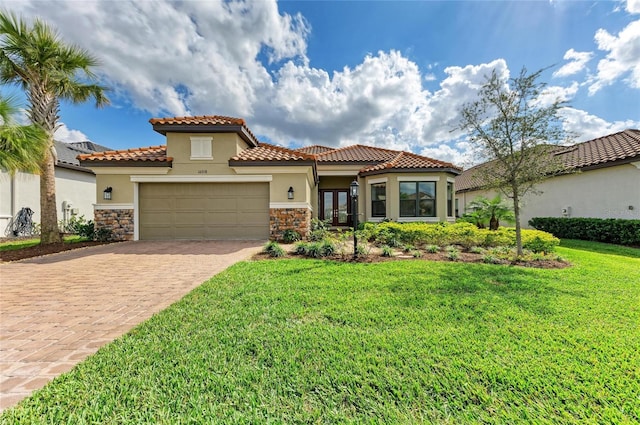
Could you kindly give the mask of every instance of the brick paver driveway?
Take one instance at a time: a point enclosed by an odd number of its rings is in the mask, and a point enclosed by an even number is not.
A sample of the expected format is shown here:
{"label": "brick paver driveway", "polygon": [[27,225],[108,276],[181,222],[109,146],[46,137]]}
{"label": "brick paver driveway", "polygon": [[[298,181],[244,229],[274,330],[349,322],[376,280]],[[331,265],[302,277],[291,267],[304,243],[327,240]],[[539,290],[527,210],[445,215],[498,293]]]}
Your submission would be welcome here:
{"label": "brick paver driveway", "polygon": [[14,404],[58,375],[67,371],[101,347],[179,299],[202,282],[236,262],[247,258],[259,251],[262,243],[258,241],[168,241],[164,242],[128,242],[91,247],[13,263],[0,264],[0,411]]}

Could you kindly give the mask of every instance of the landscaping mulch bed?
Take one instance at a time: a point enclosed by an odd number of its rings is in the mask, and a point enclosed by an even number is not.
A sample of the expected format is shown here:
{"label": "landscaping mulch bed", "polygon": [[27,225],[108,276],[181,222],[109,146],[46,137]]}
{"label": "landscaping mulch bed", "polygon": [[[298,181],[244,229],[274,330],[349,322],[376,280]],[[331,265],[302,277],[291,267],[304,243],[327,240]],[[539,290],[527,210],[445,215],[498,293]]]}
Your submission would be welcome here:
{"label": "landscaping mulch bed", "polygon": [[91,246],[102,245],[111,242],[89,241],[85,241],[81,242],[77,242],[67,243],[67,242],[44,245],[38,245],[14,250],[0,251],[0,262],[6,262],[15,261],[52,254],[60,252],[82,248]]}
{"label": "landscaping mulch bed", "polygon": [[[468,263],[484,263],[483,254],[478,254],[467,252],[460,252],[458,259],[454,261],[447,258],[446,252],[429,253],[427,252],[423,253],[421,257],[414,257],[410,254],[398,252],[392,257],[385,257],[380,254],[379,249],[372,249],[372,252],[367,256],[355,258],[350,254],[340,255],[340,254],[319,258],[320,259],[344,262],[373,263],[392,261],[438,261]],[[516,261],[518,262],[504,260],[493,264],[502,265],[511,265],[544,269],[560,269],[570,267],[571,263],[564,261],[545,259],[546,260]],[[293,245],[281,245],[288,254],[284,257],[279,258],[306,258],[292,253]],[[272,259],[278,259],[272,257],[267,253],[261,252],[253,256],[253,260]]]}

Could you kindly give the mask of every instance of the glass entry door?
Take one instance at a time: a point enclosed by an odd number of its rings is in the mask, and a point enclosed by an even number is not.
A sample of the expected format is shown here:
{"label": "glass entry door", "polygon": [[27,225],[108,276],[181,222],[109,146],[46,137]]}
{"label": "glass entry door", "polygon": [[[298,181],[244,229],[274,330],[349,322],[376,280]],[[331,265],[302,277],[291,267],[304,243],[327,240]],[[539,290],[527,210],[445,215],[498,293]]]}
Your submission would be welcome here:
{"label": "glass entry door", "polygon": [[340,189],[336,190],[320,190],[321,208],[321,220],[328,220],[329,224],[333,226],[346,226],[350,224],[350,213],[351,209],[349,191],[346,189]]}

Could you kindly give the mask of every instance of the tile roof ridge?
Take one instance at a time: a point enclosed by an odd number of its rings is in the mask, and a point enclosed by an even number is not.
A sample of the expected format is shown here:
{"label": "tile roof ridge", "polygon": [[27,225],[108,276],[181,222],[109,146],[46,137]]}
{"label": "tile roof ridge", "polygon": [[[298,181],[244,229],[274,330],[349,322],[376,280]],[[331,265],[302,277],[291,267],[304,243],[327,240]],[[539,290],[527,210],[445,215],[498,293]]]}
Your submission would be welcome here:
{"label": "tile roof ridge", "polygon": [[228,116],[222,115],[194,115],[190,116],[184,116],[162,117],[154,117],[148,120],[152,125],[161,121],[180,121],[202,119],[217,119],[233,121],[239,121],[242,125],[246,126],[246,121],[242,118]]}
{"label": "tile roof ridge", "polygon": [[[309,154],[281,146],[276,145],[274,144],[263,142],[259,142],[258,146],[256,147],[266,147],[275,149],[280,151],[289,153],[301,156],[307,159],[311,159],[315,160],[315,155]],[[251,149],[253,148],[248,148]]]}

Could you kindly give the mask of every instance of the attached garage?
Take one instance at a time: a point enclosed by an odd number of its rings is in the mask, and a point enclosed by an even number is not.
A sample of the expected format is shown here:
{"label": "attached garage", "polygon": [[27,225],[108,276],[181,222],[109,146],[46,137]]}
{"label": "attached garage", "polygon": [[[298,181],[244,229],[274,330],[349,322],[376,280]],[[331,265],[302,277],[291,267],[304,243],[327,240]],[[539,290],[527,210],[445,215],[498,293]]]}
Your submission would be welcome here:
{"label": "attached garage", "polygon": [[139,204],[139,240],[171,240],[175,239],[194,240],[238,239],[243,240],[265,240],[269,238],[269,183],[140,183],[138,188]]}

